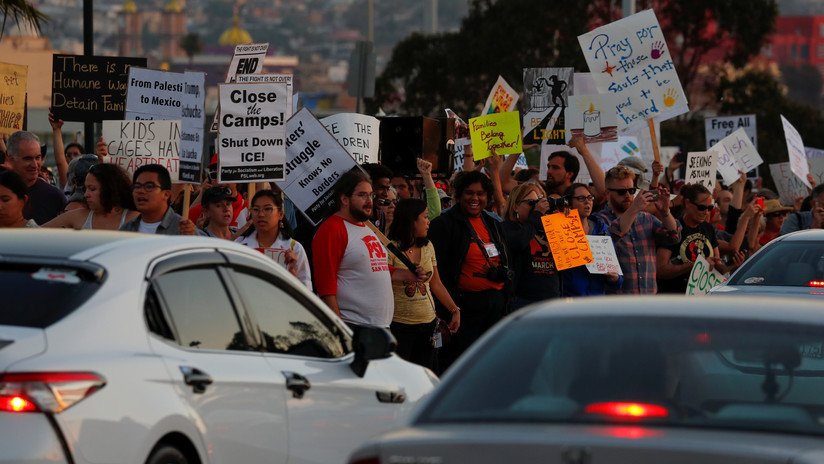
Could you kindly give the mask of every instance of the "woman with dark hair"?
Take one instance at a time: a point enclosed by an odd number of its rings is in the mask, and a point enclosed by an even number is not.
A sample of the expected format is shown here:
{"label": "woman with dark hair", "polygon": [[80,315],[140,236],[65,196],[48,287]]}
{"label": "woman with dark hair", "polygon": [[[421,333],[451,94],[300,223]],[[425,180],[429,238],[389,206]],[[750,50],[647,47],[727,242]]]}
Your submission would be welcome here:
{"label": "woman with dark hair", "polygon": [[140,215],[135,209],[131,186],[131,181],[125,171],[117,165],[111,164],[97,164],[90,167],[84,181],[84,207],[67,211],[42,226],[47,227],[54,227],[73,228],[77,230],[87,229],[118,230],[124,223]]}
{"label": "woman with dark hair", "polygon": [[23,209],[28,199],[28,187],[22,177],[13,171],[3,170],[0,173],[0,228],[39,227],[33,219],[26,220],[23,215]]}
{"label": "woman with dark hair", "polygon": [[[464,171],[457,176],[454,183],[456,205],[433,220],[430,227],[429,237],[433,244],[440,267],[444,286],[462,309],[460,328],[441,352],[440,361],[443,368],[447,367],[476,340],[507,313],[509,302],[509,290],[512,284],[513,275],[510,269],[509,254],[501,225],[485,208],[494,195],[492,180],[478,171]],[[441,307],[442,317],[448,317],[448,308]]]}
{"label": "woman with dark hair", "polygon": [[[398,341],[397,352],[402,358],[435,371],[435,342],[433,338],[437,323],[437,319],[432,294],[436,297],[441,304],[448,309],[452,316],[449,325],[450,332],[454,333],[460,328],[460,310],[440,280],[434,248],[426,237],[429,227],[427,203],[422,200],[412,198],[399,201],[394,212],[394,217],[387,235],[411,261],[419,265],[425,275],[424,280],[410,281],[392,281],[395,309],[390,329]],[[389,254],[389,263],[390,267],[404,267],[395,255]],[[418,269],[409,269],[414,273]]]}
{"label": "woman with dark hair", "polygon": [[688,184],[681,187],[680,194],[684,198],[683,207],[683,213],[678,220],[682,228],[680,241],[671,247],[658,247],[657,252],[657,265],[658,293],[671,293],[684,294],[687,288],[689,275],[695,261],[699,255],[704,257],[713,266],[722,273],[726,273],[729,269],[720,258],[717,239],[714,228],[708,221],[715,206],[711,193],[706,187],[700,184]]}
{"label": "woman with dark hair", "polygon": [[283,199],[279,191],[267,190],[260,190],[252,197],[250,212],[250,226],[235,242],[254,248],[268,256],[281,265],[303,282],[305,286],[311,290],[312,286],[309,262],[303,246],[296,240],[292,238],[293,233],[288,223],[284,219]]}

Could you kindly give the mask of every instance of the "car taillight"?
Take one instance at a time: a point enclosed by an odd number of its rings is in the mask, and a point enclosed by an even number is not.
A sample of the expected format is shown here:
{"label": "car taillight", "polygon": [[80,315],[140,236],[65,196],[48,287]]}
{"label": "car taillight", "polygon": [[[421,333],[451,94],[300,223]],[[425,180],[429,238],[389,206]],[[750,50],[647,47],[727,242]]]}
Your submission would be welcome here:
{"label": "car taillight", "polygon": [[824,280],[810,280],[807,285],[810,287],[823,288],[824,288]]}
{"label": "car taillight", "polygon": [[32,372],[28,373],[12,373],[0,374],[0,412],[41,412],[58,413],[72,406],[102,388],[106,383],[105,379],[96,374],[87,372]]}
{"label": "car taillight", "polygon": [[613,418],[624,419],[666,418],[670,412],[663,406],[653,404],[630,402],[604,402],[600,403],[593,403],[586,406],[584,412],[587,414],[601,415]]}

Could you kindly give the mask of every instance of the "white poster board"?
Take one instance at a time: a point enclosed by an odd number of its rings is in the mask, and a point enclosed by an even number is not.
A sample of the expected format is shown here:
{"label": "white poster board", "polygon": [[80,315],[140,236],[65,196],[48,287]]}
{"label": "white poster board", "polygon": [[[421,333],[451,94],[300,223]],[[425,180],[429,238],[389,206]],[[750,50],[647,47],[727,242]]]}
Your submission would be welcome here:
{"label": "white poster board", "polygon": [[697,255],[695,262],[689,276],[685,295],[705,295],[714,287],[724,282],[727,278],[715,269],[711,269],[709,263],[703,255]]}
{"label": "white poster board", "polygon": [[284,76],[283,82],[277,83],[241,84],[219,84],[221,111],[219,122],[218,147],[220,158],[218,174],[220,182],[248,183],[281,180],[285,178],[285,165],[286,135],[285,124],[291,110],[291,76]]}
{"label": "white poster board", "polygon": [[458,172],[463,171],[463,164],[467,146],[471,146],[471,141],[468,124],[448,107],[445,111],[447,118],[455,118],[455,132],[453,162],[453,171]]}
{"label": "white poster board", "polygon": [[619,99],[616,108],[620,132],[633,131],[646,127],[649,117],[659,122],[688,112],[688,104],[663,34],[653,10],[646,10],[598,28],[578,37],[579,42],[590,70],[593,74],[599,93],[611,93]]}
{"label": "white poster board", "polygon": [[723,139],[739,129],[743,129],[751,141],[753,146],[757,149],[757,137],[756,116],[752,114],[747,115],[723,116],[705,118],[705,126],[706,148],[709,149]]}
{"label": "white poster board", "polygon": [[599,274],[616,273],[619,275],[623,275],[611,236],[598,236],[586,235],[594,260],[590,263],[586,264],[588,271],[592,274]]}
{"label": "white poster board", "polygon": [[[259,44],[246,44],[236,45],[234,51],[233,56],[226,74],[225,83],[230,83],[235,82],[236,75],[258,74],[262,72],[265,58],[269,44],[267,43],[261,43]],[[220,114],[220,106],[216,109],[213,122],[211,128],[211,132],[218,132],[218,121]]]}
{"label": "white poster board", "polygon": [[743,128],[740,128],[721,140],[709,149],[718,153],[718,171],[722,176],[726,185],[730,185],[739,179],[739,172],[748,172],[760,165],[763,164],[763,161]]}
{"label": "white poster board", "polygon": [[809,193],[809,188],[793,173],[789,162],[769,164],[771,174],[777,190],[780,200],[783,205],[794,205],[797,198],[805,198]]}
{"label": "white poster board", "polygon": [[135,67],[131,67],[129,71],[125,115],[125,120],[180,120],[180,160],[179,181],[186,183],[201,183],[204,138],[205,100],[205,74],[201,72],[174,73]]}
{"label": "white poster board", "polygon": [[824,184],[824,150],[809,147],[805,147],[805,150],[810,170],[810,174],[812,174],[817,185]]}
{"label": "white poster board", "polygon": [[781,119],[789,155],[789,161],[791,170],[806,186],[812,188],[806,176],[809,172],[809,168],[802,138],[798,132],[788,120],[781,114]]}
{"label": "white poster board", "polygon": [[380,120],[371,116],[354,113],[341,113],[324,118],[320,120],[329,131],[359,164],[368,163],[378,163],[380,127]]}
{"label": "white poster board", "polygon": [[149,164],[160,164],[169,171],[173,183],[178,181],[180,166],[180,150],[181,122],[177,120],[108,120],[102,122],[102,135],[106,142],[109,155],[106,161],[119,166],[131,175],[141,166]]}
{"label": "white poster board", "polygon": [[519,98],[519,94],[499,75],[498,79],[490,92],[482,110],[481,115],[485,115],[495,113],[501,113],[514,111],[517,109],[517,105]]}
{"label": "white poster board", "polygon": [[614,96],[609,94],[591,94],[589,95],[573,95],[568,97],[569,104],[564,111],[566,128],[565,135],[568,143],[574,135],[582,135],[587,144],[618,141],[616,114],[614,110],[616,102]]}
{"label": "white poster board", "polygon": [[303,108],[287,122],[286,179],[275,182],[311,223],[317,225],[334,212],[333,186],[342,175],[358,165],[350,155],[315,117],[308,109]]}
{"label": "white poster board", "polygon": [[686,167],[685,184],[697,184],[704,185],[712,193],[716,183],[716,173],[717,153],[714,151],[708,151],[706,152],[689,152],[686,161]]}

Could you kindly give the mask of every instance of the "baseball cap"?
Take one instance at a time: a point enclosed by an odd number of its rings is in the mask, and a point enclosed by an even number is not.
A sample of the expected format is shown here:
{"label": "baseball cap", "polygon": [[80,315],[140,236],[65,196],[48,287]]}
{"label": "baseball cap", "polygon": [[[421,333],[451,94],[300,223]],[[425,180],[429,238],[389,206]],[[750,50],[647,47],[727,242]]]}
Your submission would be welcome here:
{"label": "baseball cap", "polygon": [[641,175],[649,170],[648,169],[644,161],[640,157],[634,156],[627,156],[619,161],[618,164],[625,166],[629,168],[634,171],[637,175]]}
{"label": "baseball cap", "polygon": [[201,205],[205,207],[210,204],[222,202],[220,201],[228,200],[234,203],[236,200],[236,196],[233,196],[230,189],[225,187],[212,187],[205,190],[201,198]]}

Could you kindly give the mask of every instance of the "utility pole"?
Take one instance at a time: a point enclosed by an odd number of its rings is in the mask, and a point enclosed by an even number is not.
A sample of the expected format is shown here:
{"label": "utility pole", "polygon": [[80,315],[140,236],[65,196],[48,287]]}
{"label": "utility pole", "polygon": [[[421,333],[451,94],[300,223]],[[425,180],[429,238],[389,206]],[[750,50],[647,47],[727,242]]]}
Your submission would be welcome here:
{"label": "utility pole", "polygon": [[622,0],[622,13],[624,18],[632,15],[636,13],[635,0]]}
{"label": "utility pole", "polygon": [[[84,56],[90,57],[94,55],[93,14],[93,0],[83,0],[83,30]],[[84,121],[84,145],[87,153],[95,153],[94,140],[94,122],[90,121]]]}

